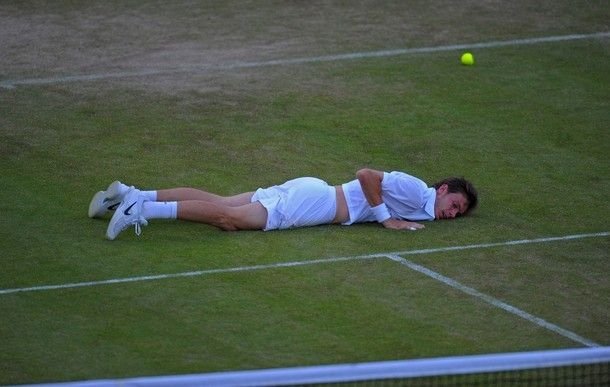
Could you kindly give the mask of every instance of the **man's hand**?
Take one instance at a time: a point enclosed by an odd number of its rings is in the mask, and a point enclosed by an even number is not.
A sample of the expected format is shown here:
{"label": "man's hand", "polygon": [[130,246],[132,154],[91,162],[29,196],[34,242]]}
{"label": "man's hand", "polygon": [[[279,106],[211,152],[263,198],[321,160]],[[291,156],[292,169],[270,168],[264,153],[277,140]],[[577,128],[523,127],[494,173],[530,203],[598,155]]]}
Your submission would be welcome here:
{"label": "man's hand", "polygon": [[415,231],[416,230],[425,228],[425,226],[419,223],[390,218],[382,223],[384,227],[389,229],[404,230],[411,230]]}

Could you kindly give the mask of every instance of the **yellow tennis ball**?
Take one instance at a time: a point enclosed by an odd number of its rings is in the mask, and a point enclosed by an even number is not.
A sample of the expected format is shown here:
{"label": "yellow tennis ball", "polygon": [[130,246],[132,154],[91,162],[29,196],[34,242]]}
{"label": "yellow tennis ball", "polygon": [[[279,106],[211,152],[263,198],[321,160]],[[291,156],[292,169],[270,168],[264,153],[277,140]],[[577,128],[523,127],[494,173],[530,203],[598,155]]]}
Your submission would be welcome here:
{"label": "yellow tennis ball", "polygon": [[464,65],[473,65],[474,63],[474,58],[472,54],[468,52],[465,52],[461,57],[461,63]]}

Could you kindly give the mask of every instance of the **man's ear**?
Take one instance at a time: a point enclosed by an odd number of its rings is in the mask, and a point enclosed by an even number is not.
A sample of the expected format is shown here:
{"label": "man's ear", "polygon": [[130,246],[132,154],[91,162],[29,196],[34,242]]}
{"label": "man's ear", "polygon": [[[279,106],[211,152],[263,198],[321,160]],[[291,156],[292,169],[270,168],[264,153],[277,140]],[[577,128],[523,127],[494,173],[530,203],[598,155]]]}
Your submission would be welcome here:
{"label": "man's ear", "polygon": [[437,190],[437,196],[441,196],[445,195],[448,191],[448,185],[446,184],[442,184]]}

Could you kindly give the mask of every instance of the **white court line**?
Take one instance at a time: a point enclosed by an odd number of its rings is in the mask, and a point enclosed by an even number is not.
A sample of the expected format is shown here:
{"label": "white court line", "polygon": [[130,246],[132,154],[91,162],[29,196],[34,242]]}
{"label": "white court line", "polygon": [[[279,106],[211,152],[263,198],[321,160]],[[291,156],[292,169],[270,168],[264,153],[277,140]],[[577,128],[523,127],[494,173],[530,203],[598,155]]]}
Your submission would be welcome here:
{"label": "white court line", "polygon": [[455,289],[484,301],[492,306],[497,307],[546,329],[556,333],[571,340],[589,347],[599,347],[600,345],[575,333],[560,327],[547,321],[488,295],[480,292],[475,289],[462,284],[461,283],[425,267],[410,261],[397,255],[388,255],[387,257],[411,269],[443,283]]}
{"label": "white court line", "polygon": [[266,61],[237,62],[214,65],[208,65],[188,66],[170,69],[156,69],[101,73],[95,74],[70,75],[42,78],[37,78],[6,80],[0,81],[0,88],[11,89],[21,85],[39,85],[91,81],[107,79],[162,75],[193,72],[203,72],[217,70],[227,70],[262,67],[338,61],[425,53],[461,50],[466,50],[547,43],[587,39],[606,38],[610,37],[610,32],[600,32],[588,34],[578,34],[519,39],[439,46],[351,53],[332,55],[270,60]]}
{"label": "white court line", "polygon": [[354,260],[363,259],[371,259],[383,257],[385,256],[375,254],[367,256],[340,257],[332,258],[270,264],[218,269],[214,269],[168,274],[152,275],[112,279],[107,280],[83,282],[54,285],[46,285],[22,288],[8,289],[0,290],[0,295],[13,293],[52,290],[56,290],[116,284],[125,283],[150,281],[175,278],[203,276],[204,275],[242,272],[289,267],[312,265],[323,263],[330,263]]}
{"label": "white court line", "polygon": [[569,235],[557,237],[553,237],[530,239],[517,240],[505,242],[478,244],[430,249],[414,250],[386,253],[385,255],[391,254],[392,255],[406,255],[429,254],[439,252],[444,252],[457,251],[471,249],[478,249],[516,245],[552,242],[593,237],[597,237],[610,236],[610,232],[598,232],[600,233],[581,234]]}
{"label": "white court line", "polygon": [[213,269],[167,274],[151,275],[94,281],[49,285],[45,285],[7,289],[0,289],[0,295],[28,292],[57,290],[126,283],[150,281],[175,278],[200,276],[214,274],[230,273],[310,265],[379,258],[383,258],[395,255],[405,255],[428,254],[470,249],[479,249],[495,247],[521,245],[554,242],[590,238],[610,236],[610,232],[581,234],[533,239],[516,240],[503,242],[457,246],[406,251],[381,253],[357,256],[335,257],[303,261],[289,262],[219,269]]}

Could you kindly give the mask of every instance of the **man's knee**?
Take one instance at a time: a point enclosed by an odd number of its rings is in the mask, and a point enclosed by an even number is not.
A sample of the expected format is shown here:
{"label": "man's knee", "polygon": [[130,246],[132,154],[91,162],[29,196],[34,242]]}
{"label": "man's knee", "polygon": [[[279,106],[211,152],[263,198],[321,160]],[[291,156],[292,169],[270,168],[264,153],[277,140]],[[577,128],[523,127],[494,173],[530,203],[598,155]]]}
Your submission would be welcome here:
{"label": "man's knee", "polygon": [[216,226],[225,231],[236,231],[240,229],[238,226],[239,222],[239,218],[230,212],[232,211],[228,211],[224,213],[217,218],[217,222]]}
{"label": "man's knee", "polygon": [[218,227],[226,231],[249,230],[260,230],[265,228],[267,219],[267,210],[258,202],[238,207],[233,207],[227,208],[219,218],[218,221]]}

